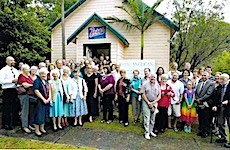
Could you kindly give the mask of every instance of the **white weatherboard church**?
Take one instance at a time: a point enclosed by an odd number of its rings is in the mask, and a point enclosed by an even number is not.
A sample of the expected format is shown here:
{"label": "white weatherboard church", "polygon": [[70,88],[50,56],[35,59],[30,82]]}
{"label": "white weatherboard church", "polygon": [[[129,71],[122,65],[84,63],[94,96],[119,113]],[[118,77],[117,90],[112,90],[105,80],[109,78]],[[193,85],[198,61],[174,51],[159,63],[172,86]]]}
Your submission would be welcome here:
{"label": "white weatherboard church", "polygon": [[[65,21],[66,51],[66,60],[72,59],[78,62],[85,56],[91,57],[98,56],[102,53],[106,55],[109,55],[113,63],[119,63],[120,60],[140,59],[141,55],[140,40],[140,31],[134,29],[128,30],[121,24],[117,23],[109,24],[104,18],[111,16],[115,16],[119,18],[131,19],[124,11],[114,6],[121,6],[123,1],[124,0],[80,0],[65,12]],[[155,13],[163,18],[151,26],[144,34],[144,60],[155,60],[155,68],[161,66],[168,70],[169,66],[170,44],[169,42],[174,33],[178,30],[178,27],[158,12]],[[51,58],[53,63],[57,59],[62,57],[61,17],[49,26],[52,28],[51,46],[52,50]]]}

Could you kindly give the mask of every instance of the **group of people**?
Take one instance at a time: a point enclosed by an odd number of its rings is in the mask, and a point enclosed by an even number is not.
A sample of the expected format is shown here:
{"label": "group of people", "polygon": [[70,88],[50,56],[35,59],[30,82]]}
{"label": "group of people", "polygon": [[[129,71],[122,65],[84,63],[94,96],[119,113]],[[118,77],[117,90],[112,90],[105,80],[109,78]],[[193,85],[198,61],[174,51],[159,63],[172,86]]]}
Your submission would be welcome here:
{"label": "group of people", "polygon": [[227,143],[225,128],[225,120],[230,127],[229,119],[230,113],[230,92],[229,75],[218,72],[212,77],[212,69],[210,66],[204,67],[191,71],[189,63],[186,62],[182,72],[178,71],[178,67],[177,63],[173,63],[170,71],[166,74],[163,67],[159,67],[155,73],[151,73],[150,68],[144,68],[144,78],[139,77],[140,70],[133,70],[133,76],[130,80],[126,76],[126,71],[118,64],[112,64],[108,57],[101,56],[99,60],[86,58],[77,65],[71,60],[68,64],[63,60],[59,59],[53,64],[48,61],[42,62],[37,66],[30,66],[19,62],[19,70],[14,68],[15,64],[14,58],[10,56],[5,59],[7,64],[0,72],[0,84],[2,84],[3,94],[3,113],[2,122],[3,128],[8,130],[17,125],[17,97],[20,102],[21,125],[24,132],[29,133],[33,130],[36,136],[41,136],[48,133],[45,129],[45,123],[47,119],[51,118],[52,122],[52,128],[54,131],[61,130],[66,126],[72,125],[75,126],[79,125],[82,126],[84,122],[82,118],[91,123],[99,116],[99,112],[102,111],[102,118],[101,123],[105,123],[109,124],[113,122],[116,115],[119,114],[118,119],[120,124],[124,124],[125,127],[129,126],[130,122],[128,115],[129,105],[132,105],[133,124],[142,123],[145,130],[144,137],[148,139],[155,137],[160,133],[164,133],[167,128],[171,128],[178,133],[178,123],[185,133],[190,133],[192,129],[192,124],[196,121],[198,115],[199,129],[197,136],[206,137],[212,134],[212,130],[217,130],[219,138],[215,142],[222,143]]}

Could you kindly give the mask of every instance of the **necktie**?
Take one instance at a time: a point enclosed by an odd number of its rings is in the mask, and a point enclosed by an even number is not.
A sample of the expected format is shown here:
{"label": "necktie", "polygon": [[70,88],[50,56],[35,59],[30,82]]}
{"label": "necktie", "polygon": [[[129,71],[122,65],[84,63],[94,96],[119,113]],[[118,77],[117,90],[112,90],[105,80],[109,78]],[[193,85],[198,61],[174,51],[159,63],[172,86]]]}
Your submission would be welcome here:
{"label": "necktie", "polygon": [[221,101],[222,103],[224,98],[225,92],[225,85],[222,86],[221,95]]}
{"label": "necktie", "polygon": [[205,84],[205,82],[203,82],[200,88],[199,93],[201,93]]}

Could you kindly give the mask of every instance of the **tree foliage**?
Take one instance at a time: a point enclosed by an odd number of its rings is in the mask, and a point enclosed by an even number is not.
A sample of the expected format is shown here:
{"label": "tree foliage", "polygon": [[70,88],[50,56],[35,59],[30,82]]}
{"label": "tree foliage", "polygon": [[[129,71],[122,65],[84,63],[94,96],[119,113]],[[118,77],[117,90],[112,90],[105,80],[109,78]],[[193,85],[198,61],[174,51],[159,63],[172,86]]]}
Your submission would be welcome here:
{"label": "tree foliage", "polygon": [[213,59],[212,64],[213,68],[213,72],[219,72],[226,73],[230,74],[230,50],[225,50],[227,51],[223,51],[223,53],[222,53]]}
{"label": "tree foliage", "polygon": [[171,61],[177,62],[180,68],[185,62],[191,62],[191,70],[198,66],[204,64],[208,62],[215,56],[230,48],[230,44],[226,42],[229,37],[230,33],[230,24],[223,22],[223,13],[222,11],[225,3],[223,0],[222,3],[215,0],[178,0],[173,3],[176,9],[173,15],[174,21],[179,25],[180,31],[176,34],[171,43],[172,47],[171,52]]}
{"label": "tree foliage", "polygon": [[144,33],[147,29],[161,18],[162,17],[153,15],[155,11],[156,8],[160,5],[163,0],[157,0],[151,7],[147,7],[146,4],[143,3],[142,0],[125,0],[122,6],[116,6],[116,8],[118,8],[122,10],[128,14],[132,19],[133,20],[121,19],[115,16],[108,17],[107,20],[110,20],[112,24],[113,23],[120,23],[124,25],[127,29],[130,29],[135,28],[139,30],[141,34],[141,59],[143,59],[144,41]]}
{"label": "tree foliage", "polygon": [[[42,18],[41,23],[42,21],[44,25],[48,26],[56,20],[56,19],[61,17],[61,0],[35,0],[35,3],[38,4],[37,7],[37,11],[41,17],[39,18]],[[64,4],[65,10],[67,10],[73,5],[79,1],[80,0],[65,0],[65,6]],[[39,7],[40,4],[43,7]]]}
{"label": "tree foliage", "polygon": [[32,0],[17,0],[13,1],[4,0],[0,0],[1,5],[0,14],[0,32],[1,30],[0,37],[0,52],[1,64],[5,64],[3,62],[7,56],[12,55],[18,61],[22,61],[31,64],[36,63],[45,59],[45,56],[52,50],[48,47],[48,43],[50,40],[50,34],[47,27],[42,24],[39,20],[40,19],[36,16],[36,12],[34,8],[29,6]]}

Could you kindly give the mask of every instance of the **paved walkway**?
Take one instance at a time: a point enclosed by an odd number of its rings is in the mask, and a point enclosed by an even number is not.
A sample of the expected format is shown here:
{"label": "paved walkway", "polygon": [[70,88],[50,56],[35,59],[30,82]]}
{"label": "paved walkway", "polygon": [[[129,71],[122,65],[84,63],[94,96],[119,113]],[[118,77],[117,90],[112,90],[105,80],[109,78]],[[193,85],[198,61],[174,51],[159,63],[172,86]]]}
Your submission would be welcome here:
{"label": "paved walkway", "polygon": [[172,136],[168,133],[167,134],[163,134],[155,138],[151,138],[151,140],[145,140],[142,134],[140,134],[131,132],[111,131],[101,129],[82,127],[69,127],[61,131],[55,132],[48,130],[50,134],[47,135],[40,138],[37,137],[32,134],[28,134],[24,133],[18,128],[12,131],[0,130],[0,135],[8,136],[13,137],[19,137],[27,139],[31,139],[44,141],[48,141],[53,143],[68,144],[77,146],[82,147],[90,147],[100,149],[123,149],[121,150],[130,149],[150,149],[163,150],[167,149],[174,150],[182,149],[189,150],[196,150],[200,149],[205,150],[216,149],[220,150],[225,148],[223,146],[214,142],[211,145],[209,142],[210,138],[206,139],[202,139],[196,136],[193,137],[191,136],[184,138],[181,136],[176,137]]}

